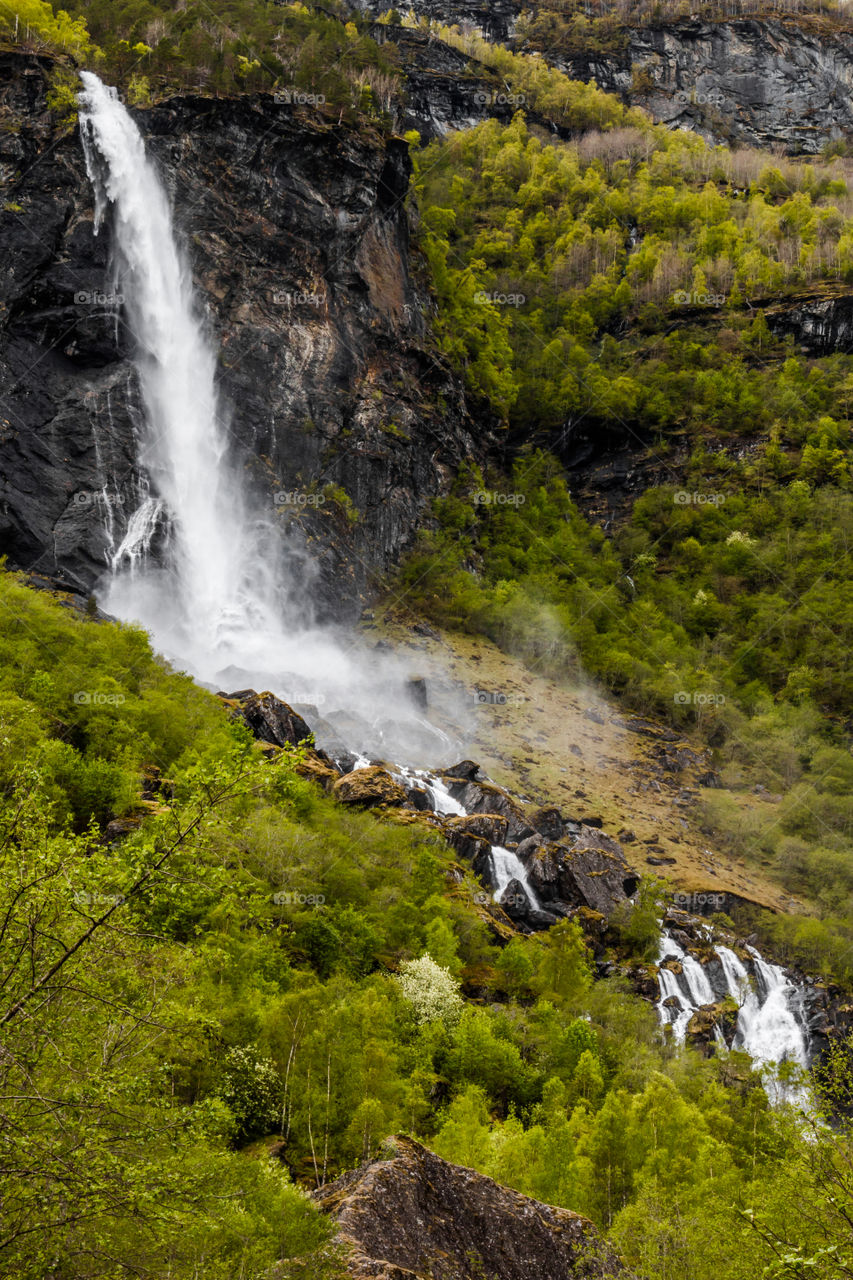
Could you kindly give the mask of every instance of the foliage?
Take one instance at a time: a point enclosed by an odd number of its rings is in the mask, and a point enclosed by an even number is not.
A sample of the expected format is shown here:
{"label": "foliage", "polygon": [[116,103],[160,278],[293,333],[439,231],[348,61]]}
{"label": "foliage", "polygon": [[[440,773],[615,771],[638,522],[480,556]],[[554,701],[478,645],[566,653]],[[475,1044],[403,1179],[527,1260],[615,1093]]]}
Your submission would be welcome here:
{"label": "foliage", "polygon": [[439,965],[426,953],[420,959],[404,961],[397,981],[404,999],[412,1005],[416,1021],[421,1025],[433,1022],[439,1022],[451,1027],[459,1018],[462,1006],[457,984],[447,968]]}
{"label": "foliage", "polygon": [[[653,1010],[610,979],[593,983],[584,939],[572,921],[499,950],[481,925],[473,878],[458,883],[456,856],[434,838],[341,808],[297,774],[287,751],[268,761],[211,696],[156,661],[139,631],[79,615],[0,573],[3,766],[0,772],[0,912],[5,922],[2,1087],[3,1275],[23,1277],[59,1270],[71,1280],[94,1274],[265,1275],[277,1260],[289,1275],[335,1280],[342,1274],[328,1228],[297,1184],[317,1186],[377,1152],[387,1135],[402,1130],[522,1191],[593,1215],[648,1280],[685,1274],[745,1280],[773,1263],[772,1231],[811,1258],[833,1244],[783,1209],[783,1190],[794,1171],[804,1187],[819,1186],[809,1143],[768,1105],[759,1079],[745,1066],[677,1054],[660,1039]],[[103,842],[114,813],[139,810],[142,778],[150,788],[156,763],[162,787],[137,831],[120,842]],[[761,1213],[762,1232],[741,1241],[745,1208]],[[296,1185],[264,1154],[272,1144],[283,1153]],[[489,997],[483,1005],[459,1000],[470,980]]]}

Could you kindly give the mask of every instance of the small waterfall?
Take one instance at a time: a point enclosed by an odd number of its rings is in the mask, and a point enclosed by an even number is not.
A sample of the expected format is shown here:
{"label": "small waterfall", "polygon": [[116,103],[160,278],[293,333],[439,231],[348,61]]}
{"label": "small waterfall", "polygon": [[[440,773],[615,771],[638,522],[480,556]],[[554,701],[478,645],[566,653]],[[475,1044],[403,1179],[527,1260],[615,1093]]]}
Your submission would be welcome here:
{"label": "small waterfall", "polygon": [[441,815],[458,816],[467,816],[464,807],[454,799],[445,783],[438,777],[424,777],[424,784],[434,806],[435,812]]}
{"label": "small waterfall", "polygon": [[[663,966],[658,969],[660,999],[657,1006],[662,1023],[671,1026],[676,1042],[683,1042],[690,1019],[697,1009],[730,997],[738,1006],[737,1023],[731,1047],[748,1053],[757,1067],[764,1068],[766,1087],[773,1100],[806,1104],[807,1092],[799,1083],[789,1084],[780,1079],[776,1069],[786,1063],[800,1069],[807,1068],[809,1061],[808,1035],[800,1013],[800,993],[781,967],[770,964],[753,948],[748,948],[753,963],[754,975],[730,948],[719,944],[714,948],[719,964],[719,980],[665,932],[662,938],[659,964],[670,957],[681,964],[680,976]],[[718,1043],[725,1043],[719,1027],[714,1030]]]}
{"label": "small waterfall", "polygon": [[494,897],[498,902],[512,880],[521,883],[532,907],[537,910],[541,910],[541,905],[530,884],[525,866],[515,853],[501,846],[494,845],[491,851],[491,859],[494,882]]}

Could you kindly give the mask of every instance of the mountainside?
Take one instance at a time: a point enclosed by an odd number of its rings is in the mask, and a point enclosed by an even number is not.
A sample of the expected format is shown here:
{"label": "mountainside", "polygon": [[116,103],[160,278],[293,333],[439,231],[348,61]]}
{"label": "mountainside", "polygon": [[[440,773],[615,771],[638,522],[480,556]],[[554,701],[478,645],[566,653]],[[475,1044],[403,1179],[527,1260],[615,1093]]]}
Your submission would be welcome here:
{"label": "mountainside", "polygon": [[[221,354],[220,381],[231,437],[246,466],[254,499],[285,536],[297,572],[311,542],[315,598],[322,612],[358,613],[360,597],[409,545],[430,498],[444,491],[461,461],[482,456],[482,443],[475,445],[460,386],[427,338],[428,297],[411,275],[405,202],[411,168],[403,141],[358,135],[262,94],[249,99],[175,98],[139,113],[140,126],[169,183],[187,241],[206,318]],[[134,336],[124,330],[109,282],[110,229],[93,234],[93,198],[76,132],[55,124],[46,105],[50,61],[7,52],[3,55],[2,146],[6,199],[0,230],[8,249],[2,283],[3,434],[0,443],[0,535],[12,565],[56,577],[67,586],[88,594],[119,546],[140,491],[135,423],[141,413],[136,379],[127,357]]]}
{"label": "mountainside", "polygon": [[770,1280],[853,1279],[853,364],[853,179],[849,20],[811,0],[803,14],[678,9],[676,0],[420,3],[407,13],[363,1],[105,0],[0,0],[0,1275],[22,1280]]}
{"label": "mountainside", "polygon": [[575,79],[594,80],[600,87],[650,111],[654,118],[672,127],[694,130],[712,142],[816,155],[829,143],[848,139],[853,131],[853,34],[845,30],[809,29],[790,17],[785,21],[762,18],[708,22],[692,17],[679,21],[627,28],[625,47],[616,54],[550,51],[548,57]]}

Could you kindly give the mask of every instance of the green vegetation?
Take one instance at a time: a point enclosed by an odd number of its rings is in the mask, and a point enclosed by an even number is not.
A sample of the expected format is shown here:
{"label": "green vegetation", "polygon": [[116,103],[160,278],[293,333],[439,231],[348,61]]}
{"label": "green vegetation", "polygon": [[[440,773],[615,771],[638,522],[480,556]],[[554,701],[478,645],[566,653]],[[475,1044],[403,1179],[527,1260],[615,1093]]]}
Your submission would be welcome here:
{"label": "green vegetation", "polygon": [[[298,2],[281,5],[263,0],[229,0],[213,9],[201,0],[178,6],[158,1],[69,0],[69,12],[54,12],[45,0],[0,0],[0,32],[26,46],[69,55],[123,90],[131,103],[147,103],[151,97],[182,91],[220,94],[277,90],[323,115],[350,121],[384,119],[397,85],[393,45],[387,53],[366,34],[366,22],[349,20],[343,7],[333,4],[316,10]],[[63,117],[68,109],[65,68],[60,68],[55,106]]]}
{"label": "green vegetation", "polygon": [[438,333],[448,353],[465,365],[470,387],[513,427],[529,432],[563,431],[575,418],[667,437],[684,428],[750,434],[771,428],[813,430],[821,409],[814,395],[802,396],[809,372],[794,360],[781,380],[766,364],[776,349],[756,302],[805,284],[853,279],[853,220],[842,168],[771,164],[753,154],[710,148],[695,135],[628,122],[628,112],[609,100],[623,116],[594,131],[583,102],[578,108],[583,136],[574,145],[543,141],[529,131],[520,112],[509,128],[494,120],[427,148],[418,157],[418,194],[424,209],[423,248],[428,258],[441,308]]}
{"label": "green vegetation", "polygon": [[[463,471],[402,573],[414,605],[449,627],[482,633],[549,675],[592,673],[636,710],[698,728],[715,750],[727,791],[707,793],[702,823],[736,855],[769,867],[789,890],[813,899],[822,918],[760,918],[752,923],[789,958],[848,982],[853,974],[853,814],[847,726],[853,707],[849,657],[853,634],[850,398],[853,382],[847,357],[807,359],[772,333],[757,302],[805,286],[830,292],[853,271],[844,169],[788,164],[779,169],[751,153],[733,153],[645,124],[586,133],[572,146],[536,137],[519,114],[508,129],[493,121],[428,148],[418,156],[422,236],[439,306],[435,335],[481,405],[506,425],[517,456],[509,474]],[[571,499],[558,455],[572,448],[576,426],[587,437],[626,443],[666,481],[648,488],[610,537],[586,521]]]}
{"label": "green vegetation", "polygon": [[[591,1214],[645,1275],[751,1280],[772,1257],[774,1232],[811,1258],[837,1231],[816,1161],[840,1157],[842,1140],[822,1130],[810,1143],[768,1104],[759,1079],[738,1055],[711,1062],[661,1045],[653,1010],[610,979],[593,983],[584,938],[573,922],[500,948],[484,924],[470,873],[448,876],[455,861],[432,831],[343,810],[298,774],[299,752],[265,758],[215,699],[154,659],[141,632],[78,616],[6,574],[0,575],[0,699],[3,952],[2,1191],[5,1213],[0,1261],[5,1276],[265,1276],[330,1280],[343,1274],[328,1229],[303,1192],[373,1155],[389,1132],[410,1131],[449,1158],[471,1164],[522,1190]],[[653,886],[624,932],[629,950],[647,951],[656,910]],[[796,1177],[800,1204],[827,1205],[820,1230],[791,1211],[785,1188]],[[136,813],[137,829],[116,841],[107,823]],[[460,983],[489,993],[485,1005],[459,1000]],[[744,1243],[741,1213],[754,1209],[757,1224]],[[264,1153],[276,1142],[286,1165]]]}

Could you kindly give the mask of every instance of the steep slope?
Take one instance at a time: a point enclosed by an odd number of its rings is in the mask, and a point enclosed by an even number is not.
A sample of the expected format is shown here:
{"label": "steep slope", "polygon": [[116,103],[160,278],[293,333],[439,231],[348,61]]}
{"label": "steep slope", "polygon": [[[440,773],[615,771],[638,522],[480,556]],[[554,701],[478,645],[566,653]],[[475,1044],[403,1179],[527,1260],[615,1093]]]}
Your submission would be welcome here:
{"label": "steep slope", "polygon": [[[474,448],[461,390],[426,336],[427,298],[410,276],[407,219],[401,205],[408,189],[409,163],[405,143],[340,127],[265,95],[227,100],[179,97],[138,113],[148,146],[173,190],[198,289],[221,352],[221,386],[235,449],[245,460],[259,507],[287,533],[297,565],[310,540],[317,602],[340,613],[356,608],[360,591],[398,556],[422,518],[423,507]],[[139,475],[135,431],[140,397],[128,358],[133,338],[118,321],[118,300],[109,292],[109,232],[93,235],[92,195],[76,130],[58,129],[47,108],[49,59],[3,54],[2,155],[6,203],[0,215],[0,233],[9,252],[3,274],[0,349],[3,385],[0,455],[0,547],[14,566],[58,576],[72,588],[88,592],[123,537]]]}

